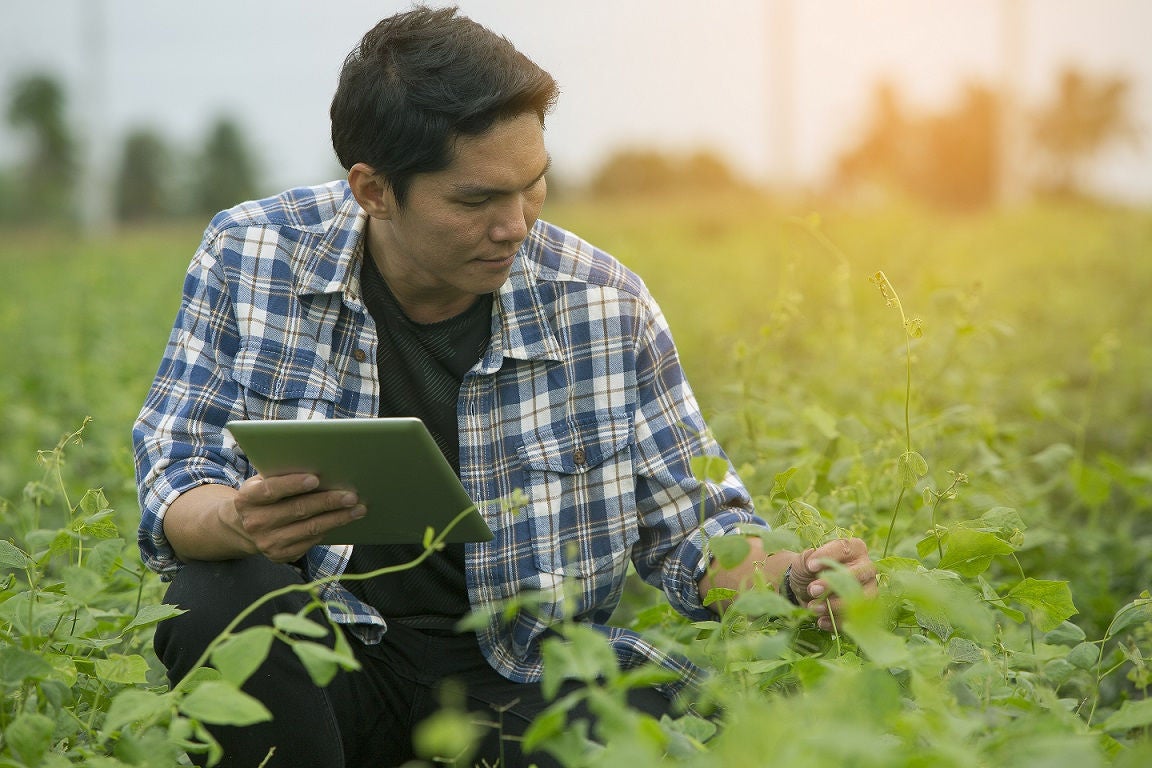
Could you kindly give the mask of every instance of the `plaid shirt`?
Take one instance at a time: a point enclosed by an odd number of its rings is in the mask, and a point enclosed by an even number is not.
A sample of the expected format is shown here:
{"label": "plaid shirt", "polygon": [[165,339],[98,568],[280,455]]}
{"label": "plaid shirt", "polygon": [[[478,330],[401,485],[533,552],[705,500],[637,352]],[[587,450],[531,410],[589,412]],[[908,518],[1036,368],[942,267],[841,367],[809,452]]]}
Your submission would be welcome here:
{"label": "plaid shirt", "polygon": [[[622,594],[629,559],[646,582],[662,589],[673,607],[692,619],[709,619],[696,586],[705,569],[704,540],[758,520],[747,492],[731,467],[722,483],[699,483],[689,465],[694,455],[724,455],[708,433],[681,367],[666,321],[641,280],[611,257],[563,230],[541,221],[533,227],[494,303],[490,348],[463,380],[458,401],[461,480],[496,535],[491,542],[466,545],[466,571],[470,603],[479,612],[530,592],[537,594],[509,619],[496,609],[477,637],[493,668],[513,681],[533,681],[541,676],[540,636],[562,618],[589,623],[605,632],[625,669],[651,660],[678,671],[686,683],[699,673],[688,661],[670,656],[627,629],[604,626]],[[133,430],[142,516],[138,542],[146,565],[165,576],[182,566],[162,531],[165,511],[178,495],[205,482],[237,485],[255,472],[222,425],[230,419],[373,417],[379,402],[375,326],[361,299],[359,277],[366,217],[342,181],[239,206],[214,218],[185,278],[183,301],[156,378]],[[366,643],[378,642],[386,622],[334,582],[323,591],[334,620],[348,624]],[[316,547],[300,562],[308,578],[341,574],[352,547]],[[507,500],[519,489],[529,501],[510,510]]]}

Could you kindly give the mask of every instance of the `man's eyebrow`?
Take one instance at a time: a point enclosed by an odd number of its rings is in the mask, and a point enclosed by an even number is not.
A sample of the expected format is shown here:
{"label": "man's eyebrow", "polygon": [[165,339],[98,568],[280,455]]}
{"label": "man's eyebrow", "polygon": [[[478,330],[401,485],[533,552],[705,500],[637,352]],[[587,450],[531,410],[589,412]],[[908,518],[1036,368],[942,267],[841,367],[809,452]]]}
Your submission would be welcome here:
{"label": "man's eyebrow", "polygon": [[[508,190],[503,188],[489,187],[464,183],[452,185],[452,189],[454,193],[460,196],[470,197],[491,196],[503,194],[516,190]],[[550,153],[546,158],[545,166],[541,171],[525,188],[533,186],[543,178],[551,168],[552,162]]]}

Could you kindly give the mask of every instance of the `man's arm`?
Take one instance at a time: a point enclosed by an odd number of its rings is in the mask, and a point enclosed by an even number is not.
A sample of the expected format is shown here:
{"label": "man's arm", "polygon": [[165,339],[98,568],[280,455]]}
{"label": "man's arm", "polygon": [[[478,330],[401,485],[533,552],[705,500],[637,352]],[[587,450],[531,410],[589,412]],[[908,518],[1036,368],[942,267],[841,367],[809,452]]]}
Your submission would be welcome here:
{"label": "man's arm", "polygon": [[[714,560],[699,582],[700,594],[705,596],[709,590],[716,587],[740,591],[754,585],[758,576],[767,583],[782,587],[785,572],[789,572],[789,586],[799,603],[817,615],[817,623],[820,628],[830,631],[833,627],[832,617],[841,609],[841,599],[830,591],[829,584],[820,577],[820,572],[828,568],[827,561],[839,562],[854,574],[867,595],[876,593],[876,568],[863,541],[857,538],[834,540],[814,549],[808,549],[801,553],[781,551],[770,554],[764,552],[761,539],[748,536],[749,553],[741,563],[730,569],[723,569]],[[720,604],[713,604],[718,613],[725,607]]]}
{"label": "man's arm", "polygon": [[206,484],[195,487],[177,497],[164,514],[164,533],[180,560],[226,560],[261,554],[275,562],[294,562],[331,530],[363,516],[367,512],[354,493],[346,491],[316,491],[317,477],[309,474],[294,474],[267,478],[257,475],[246,480],[239,489],[220,484]]}

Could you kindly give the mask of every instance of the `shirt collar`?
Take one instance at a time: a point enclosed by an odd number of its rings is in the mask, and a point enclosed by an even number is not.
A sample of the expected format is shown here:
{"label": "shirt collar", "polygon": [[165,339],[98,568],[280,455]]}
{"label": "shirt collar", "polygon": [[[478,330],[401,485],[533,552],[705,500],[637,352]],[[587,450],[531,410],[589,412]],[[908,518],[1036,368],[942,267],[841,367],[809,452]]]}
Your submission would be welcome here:
{"label": "shirt collar", "polygon": [[544,240],[541,236],[543,222],[538,222],[521,247],[509,277],[496,294],[496,318],[500,325],[482,367],[491,372],[498,368],[502,358],[563,361],[562,347],[548,322],[548,314],[539,292],[539,284],[536,272],[536,255],[543,247]]}
{"label": "shirt collar", "polygon": [[355,268],[357,255],[362,252],[361,244],[368,217],[353,196],[346,182],[341,182],[339,188],[344,193],[335,214],[319,231],[320,241],[304,239],[292,255],[293,271],[297,278],[296,290],[299,295],[339,293],[347,289],[355,291],[359,283],[359,269]]}

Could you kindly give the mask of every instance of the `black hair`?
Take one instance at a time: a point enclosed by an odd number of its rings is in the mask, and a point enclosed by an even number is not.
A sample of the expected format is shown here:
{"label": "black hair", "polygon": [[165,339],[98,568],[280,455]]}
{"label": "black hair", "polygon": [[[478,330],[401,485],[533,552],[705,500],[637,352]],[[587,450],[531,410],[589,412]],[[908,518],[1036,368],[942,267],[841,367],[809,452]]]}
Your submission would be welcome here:
{"label": "black hair", "polygon": [[559,89],[553,78],[505,39],[457,12],[457,8],[433,9],[419,7],[384,19],[368,32],[346,58],[330,109],[333,148],[345,170],[360,162],[368,164],[389,186],[398,205],[403,206],[414,175],[442,170],[452,162],[452,145],[457,135],[482,135],[498,120],[534,111],[542,122],[556,101]]}

